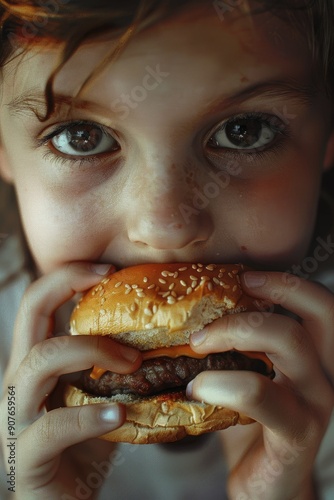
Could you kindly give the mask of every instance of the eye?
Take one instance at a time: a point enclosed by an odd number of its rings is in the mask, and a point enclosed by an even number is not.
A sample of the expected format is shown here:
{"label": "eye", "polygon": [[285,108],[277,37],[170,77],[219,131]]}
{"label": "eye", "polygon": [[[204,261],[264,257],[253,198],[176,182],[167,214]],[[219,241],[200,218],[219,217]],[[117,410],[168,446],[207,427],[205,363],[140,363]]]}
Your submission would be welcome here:
{"label": "eye", "polygon": [[243,115],[234,117],[224,122],[210,138],[208,142],[208,146],[216,149],[220,148],[246,150],[251,150],[263,148],[273,142],[277,134],[282,132],[283,125],[278,118],[270,115],[254,114],[256,115]]}
{"label": "eye", "polygon": [[107,152],[111,152],[119,149],[120,147],[117,141],[98,124],[85,122],[83,123],[74,123],[64,126],[50,134],[47,138],[56,150],[68,156],[84,156],[95,155]]}

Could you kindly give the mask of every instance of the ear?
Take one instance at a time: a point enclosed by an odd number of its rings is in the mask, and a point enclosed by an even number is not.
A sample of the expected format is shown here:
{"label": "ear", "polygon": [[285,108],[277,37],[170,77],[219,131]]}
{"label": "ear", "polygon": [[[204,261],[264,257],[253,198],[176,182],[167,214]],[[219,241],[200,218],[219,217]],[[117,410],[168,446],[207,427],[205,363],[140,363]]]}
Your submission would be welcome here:
{"label": "ear", "polygon": [[323,170],[326,171],[330,170],[334,165],[334,130],[333,130],[330,135],[327,143],[325,155]]}
{"label": "ear", "polygon": [[3,149],[0,144],[0,177],[2,177],[5,181],[9,183],[13,183],[13,178],[11,170],[9,166],[9,163],[7,159]]}

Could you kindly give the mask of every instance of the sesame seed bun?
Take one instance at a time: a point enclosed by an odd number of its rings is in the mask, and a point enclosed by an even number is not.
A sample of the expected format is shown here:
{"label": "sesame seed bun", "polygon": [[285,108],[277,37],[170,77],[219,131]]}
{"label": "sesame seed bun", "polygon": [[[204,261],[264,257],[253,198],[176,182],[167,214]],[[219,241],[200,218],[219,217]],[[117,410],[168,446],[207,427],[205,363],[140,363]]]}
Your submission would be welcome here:
{"label": "sesame seed bun", "polygon": [[[141,265],[123,269],[105,278],[86,293],[75,308],[70,321],[72,335],[107,335],[120,342],[137,348],[154,356],[154,350],[169,348],[171,352],[189,344],[190,335],[223,315],[259,309],[259,302],[244,294],[240,282],[240,275],[244,270],[243,265],[231,265],[175,263]],[[65,394],[65,403],[70,406],[116,401],[125,404],[127,412],[126,423],[121,427],[102,437],[106,440],[136,443],[150,443],[174,441],[189,435],[196,435],[215,430],[224,429],[232,425],[251,423],[251,419],[229,409],[189,400],[185,397],[185,391],[168,392],[148,397],[141,397],[129,394],[120,394],[107,398],[89,394],[80,386],[68,385]],[[272,365],[268,369],[268,376],[272,371]],[[265,308],[261,302],[260,309]]]}

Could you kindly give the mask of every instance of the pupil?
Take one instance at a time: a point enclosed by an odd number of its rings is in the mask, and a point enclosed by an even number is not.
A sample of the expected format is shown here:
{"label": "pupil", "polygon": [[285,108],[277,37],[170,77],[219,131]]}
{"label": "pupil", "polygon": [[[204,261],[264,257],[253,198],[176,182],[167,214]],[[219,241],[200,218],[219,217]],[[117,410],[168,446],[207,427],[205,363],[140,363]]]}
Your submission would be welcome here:
{"label": "pupil", "polygon": [[260,138],[262,130],[262,124],[260,120],[254,119],[240,119],[237,121],[232,121],[227,123],[225,129],[226,135],[230,141],[236,146],[246,147],[250,147],[256,143]]}
{"label": "pupil", "polygon": [[81,152],[88,152],[95,149],[99,144],[102,138],[102,131],[97,128],[93,128],[90,126],[81,126],[79,127],[74,127],[68,131],[68,137],[69,143],[74,150]]}

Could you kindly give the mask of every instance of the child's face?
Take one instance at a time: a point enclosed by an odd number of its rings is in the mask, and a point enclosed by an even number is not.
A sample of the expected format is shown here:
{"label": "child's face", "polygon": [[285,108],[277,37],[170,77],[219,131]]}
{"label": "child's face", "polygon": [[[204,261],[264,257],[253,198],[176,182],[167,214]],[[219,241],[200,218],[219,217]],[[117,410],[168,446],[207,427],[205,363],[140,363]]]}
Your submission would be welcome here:
{"label": "child's face", "polygon": [[316,90],[305,41],[288,26],[268,13],[236,21],[221,19],[211,4],[205,8],[196,7],[169,21],[160,22],[135,37],[116,62],[110,63],[81,97],[81,104],[69,111],[68,102],[104,55],[113,47],[114,42],[103,40],[81,48],[57,77],[55,89],[62,97],[53,118],[42,124],[28,107],[37,105],[51,70],[58,60],[58,50],[33,50],[5,67],[1,111],[1,124],[4,155],[2,169],[7,178],[12,178],[17,190],[24,226],[34,256],[43,273],[69,261],[84,260],[111,262],[119,266],[158,261],[190,261],[245,262],[256,266],[285,267],[299,260],[307,250],[316,214],[320,180],[324,167],[330,163],[330,106],[323,93]]}

